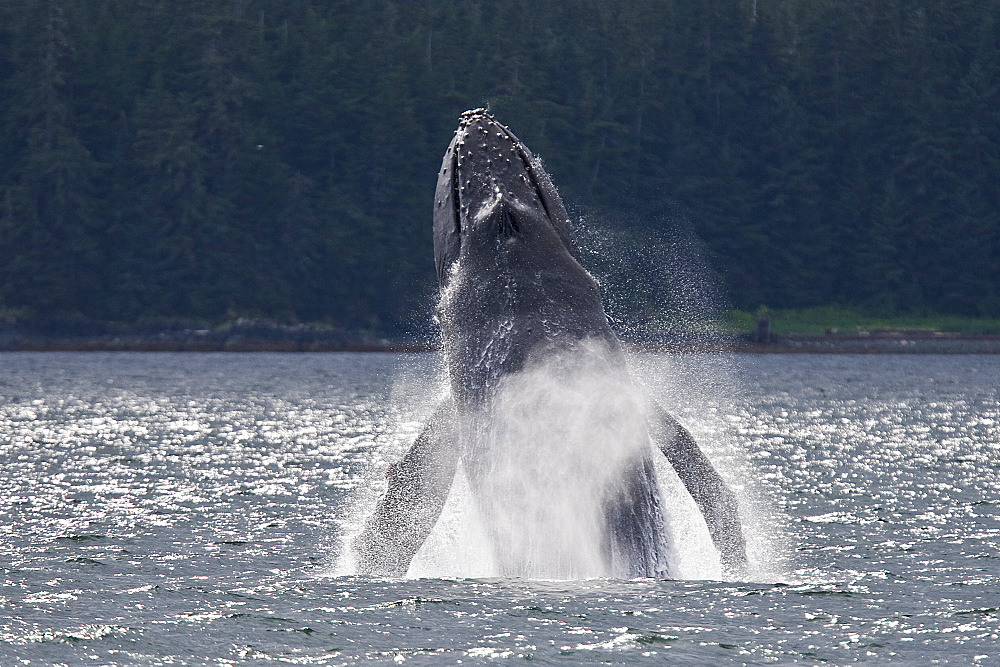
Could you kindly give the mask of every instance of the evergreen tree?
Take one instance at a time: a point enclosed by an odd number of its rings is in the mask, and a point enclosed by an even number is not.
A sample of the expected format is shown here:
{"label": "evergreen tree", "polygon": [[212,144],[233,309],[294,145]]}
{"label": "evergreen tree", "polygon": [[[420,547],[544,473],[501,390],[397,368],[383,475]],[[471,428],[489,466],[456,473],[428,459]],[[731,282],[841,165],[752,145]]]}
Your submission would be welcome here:
{"label": "evergreen tree", "polygon": [[77,135],[72,82],[73,45],[68,35],[63,0],[32,3],[20,17],[21,39],[15,57],[20,69],[8,86],[18,93],[18,105],[10,110],[14,122],[8,125],[24,137],[24,143],[16,147],[5,195],[5,235],[0,241],[6,253],[2,288],[3,300],[11,306],[29,307],[41,315],[56,311],[72,314],[85,313],[93,307],[100,287],[98,277],[99,252],[103,239],[103,228],[93,216],[91,190],[97,167],[90,152]]}
{"label": "evergreen tree", "polygon": [[1000,17],[996,3],[934,0],[740,2],[449,0],[415,3],[381,0],[292,3],[281,0],[107,0],[16,0],[0,5],[0,307],[48,317],[82,316],[101,319],[266,317],[386,331],[406,330],[428,313],[433,287],[429,201],[443,150],[463,109],[487,104],[540,156],[575,212],[629,211],[620,233],[654,239],[672,210],[683,210],[730,288],[733,303],[746,308],[837,304],[884,309],[989,314],[1000,311]]}

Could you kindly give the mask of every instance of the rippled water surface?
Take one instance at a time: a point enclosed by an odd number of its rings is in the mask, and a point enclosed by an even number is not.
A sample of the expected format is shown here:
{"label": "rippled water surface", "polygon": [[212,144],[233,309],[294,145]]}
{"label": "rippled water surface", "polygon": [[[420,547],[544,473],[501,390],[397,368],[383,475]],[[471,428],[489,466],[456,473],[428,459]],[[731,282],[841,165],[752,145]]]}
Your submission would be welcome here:
{"label": "rippled water surface", "polygon": [[[367,661],[425,664],[533,661],[673,664],[752,663],[1000,664],[1000,394],[1000,358],[989,356],[643,356],[635,359],[638,373],[695,434],[746,498],[754,569],[753,581],[649,580],[534,581],[451,577],[375,580],[343,574],[339,547],[381,479],[381,470],[419,430],[419,418],[438,391],[436,357],[379,355],[1,353],[0,358],[0,505],[0,664],[348,664]],[[685,576],[700,576],[696,548]]]}

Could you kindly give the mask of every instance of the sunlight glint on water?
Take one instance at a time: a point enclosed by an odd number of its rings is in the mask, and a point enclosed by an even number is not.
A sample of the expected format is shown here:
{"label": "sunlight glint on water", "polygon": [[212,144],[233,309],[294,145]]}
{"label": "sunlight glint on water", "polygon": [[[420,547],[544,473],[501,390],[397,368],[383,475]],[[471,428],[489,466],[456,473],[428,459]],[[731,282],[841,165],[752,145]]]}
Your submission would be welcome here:
{"label": "sunlight glint on water", "polygon": [[[247,662],[305,664],[492,662],[498,657],[573,662],[802,663],[996,664],[1000,639],[1000,393],[1000,359],[987,356],[744,356],[719,359],[725,374],[702,373],[708,357],[639,356],[635,371],[710,449],[731,479],[741,479],[741,450],[752,463],[754,493],[774,504],[782,576],[755,576],[756,583],[657,580],[536,582],[507,579],[411,579],[395,581],[329,576],[332,559],[350,522],[351,496],[371,481],[378,459],[404,447],[424,416],[389,399],[400,392],[393,355],[0,354],[0,496],[4,519],[0,526],[0,664],[97,662],[110,665]],[[432,355],[404,359],[422,395],[440,391],[439,365]],[[743,388],[729,394],[687,382],[690,377],[725,383],[731,371]],[[451,551],[442,538],[437,549],[474,573],[475,558]]]}

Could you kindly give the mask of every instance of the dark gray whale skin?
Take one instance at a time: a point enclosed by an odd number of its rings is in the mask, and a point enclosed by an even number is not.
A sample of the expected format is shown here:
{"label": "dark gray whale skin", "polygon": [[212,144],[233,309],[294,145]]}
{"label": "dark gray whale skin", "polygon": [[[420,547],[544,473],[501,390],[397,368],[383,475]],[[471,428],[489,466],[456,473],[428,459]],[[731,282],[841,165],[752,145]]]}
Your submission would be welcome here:
{"label": "dark gray whale skin", "polygon": [[[401,461],[388,469],[388,488],[353,545],[360,575],[402,576],[436,522],[461,458],[474,490],[487,471],[464,436],[483,415],[502,379],[559,353],[580,350],[610,376],[628,377],[624,353],[607,320],[596,280],[580,265],[566,210],[548,175],[523,143],[482,108],[465,112],[440,168],[434,203],[435,258],[441,297],[438,313],[452,396],[432,414],[427,427]],[[653,401],[647,429],[700,508],[728,575],[739,577],[746,573],[747,559],[736,498],[684,427]],[[666,576],[663,510],[650,454],[635,459],[617,493],[605,509],[607,556],[625,576]]]}

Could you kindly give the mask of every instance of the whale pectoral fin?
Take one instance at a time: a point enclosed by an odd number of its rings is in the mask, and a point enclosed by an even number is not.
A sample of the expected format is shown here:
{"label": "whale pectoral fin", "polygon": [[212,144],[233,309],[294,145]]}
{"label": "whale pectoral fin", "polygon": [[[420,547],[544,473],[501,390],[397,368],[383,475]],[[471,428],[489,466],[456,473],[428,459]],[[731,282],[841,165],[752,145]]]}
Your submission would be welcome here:
{"label": "whale pectoral fin", "polygon": [[720,553],[723,568],[730,575],[739,577],[746,576],[748,565],[745,540],[742,530],[736,496],[700,449],[692,436],[678,421],[656,402],[652,402],[653,406],[650,422],[651,435],[676,472],[704,516],[713,542]]}
{"label": "whale pectoral fin", "polygon": [[353,544],[359,574],[404,577],[411,561],[436,523],[444,504],[454,477],[459,456],[457,418],[451,400],[436,408],[426,427],[403,458],[387,470],[388,487]]}

